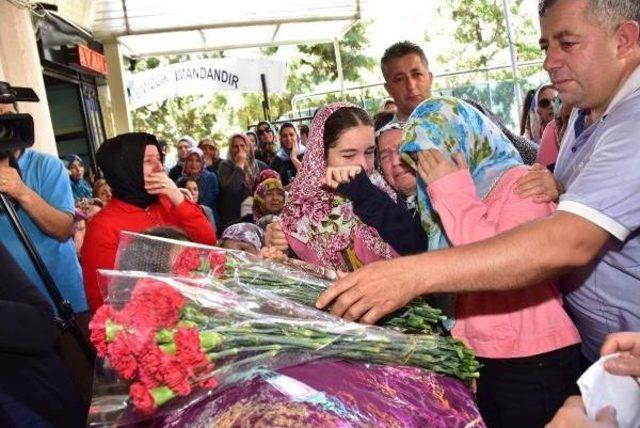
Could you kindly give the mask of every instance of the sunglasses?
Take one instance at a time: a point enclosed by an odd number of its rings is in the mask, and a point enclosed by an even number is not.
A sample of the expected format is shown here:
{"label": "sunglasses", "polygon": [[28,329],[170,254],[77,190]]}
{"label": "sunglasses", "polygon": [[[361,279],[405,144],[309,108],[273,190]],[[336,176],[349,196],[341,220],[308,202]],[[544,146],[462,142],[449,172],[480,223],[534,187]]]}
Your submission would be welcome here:
{"label": "sunglasses", "polygon": [[271,130],[269,129],[260,129],[262,130],[258,130],[257,133],[259,135],[270,133],[271,133]]}
{"label": "sunglasses", "polygon": [[542,98],[538,100],[538,106],[541,108],[547,108],[557,103],[559,99],[558,97],[553,97],[555,98]]}

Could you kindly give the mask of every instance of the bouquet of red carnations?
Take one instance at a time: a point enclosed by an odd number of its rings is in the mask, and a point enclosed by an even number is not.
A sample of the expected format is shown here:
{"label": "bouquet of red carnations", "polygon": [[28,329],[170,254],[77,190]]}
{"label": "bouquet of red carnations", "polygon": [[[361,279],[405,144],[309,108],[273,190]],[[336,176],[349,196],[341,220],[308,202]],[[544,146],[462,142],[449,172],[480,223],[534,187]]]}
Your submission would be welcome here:
{"label": "bouquet of red carnations", "polygon": [[[477,377],[478,364],[470,351],[452,345],[449,339],[438,335],[406,335],[389,329],[348,322],[331,315],[261,290],[246,286],[230,287],[214,279],[200,280],[164,277],[132,272],[102,271],[101,275],[109,291],[107,303],[98,310],[90,324],[91,339],[106,367],[114,370],[120,379],[127,383],[130,402],[142,414],[154,412],[177,398],[195,395],[245,379],[257,368],[275,369],[323,357],[330,357],[385,364],[410,365],[468,380]],[[104,415],[104,397],[98,396],[93,406]]]}

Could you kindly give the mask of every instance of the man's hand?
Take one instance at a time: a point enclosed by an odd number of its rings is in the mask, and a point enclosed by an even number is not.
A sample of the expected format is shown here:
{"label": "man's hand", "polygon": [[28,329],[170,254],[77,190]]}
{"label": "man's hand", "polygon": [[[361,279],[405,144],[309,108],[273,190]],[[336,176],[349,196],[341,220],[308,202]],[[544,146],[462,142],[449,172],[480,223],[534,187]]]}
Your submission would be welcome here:
{"label": "man's hand", "polygon": [[608,335],[601,349],[601,355],[608,355],[614,353],[622,353],[618,357],[607,360],[604,365],[605,369],[612,374],[626,376],[640,377],[640,332],[622,332]]}
{"label": "man's hand", "polygon": [[583,402],[580,396],[572,396],[567,399],[562,407],[558,411],[554,417],[546,426],[546,428],[618,428],[615,413],[615,409],[611,406],[607,406],[601,409],[596,416],[596,421],[590,420],[587,416]]}
{"label": "man's hand", "polygon": [[417,153],[418,161],[418,172],[423,181],[428,185],[441,178],[461,170],[468,169],[462,153],[457,153],[453,154],[453,162],[448,159],[443,153],[438,150],[433,149],[431,150],[422,151]]}
{"label": "man's hand", "polygon": [[174,206],[178,206],[183,202],[185,198],[184,194],[180,191],[175,183],[167,175],[164,171],[160,172],[153,172],[144,178],[146,192],[151,195],[166,195],[170,200]]}
{"label": "man's hand", "polygon": [[287,239],[285,234],[279,221],[274,221],[267,226],[265,234],[265,246],[269,247],[273,247],[278,250],[283,252],[287,251],[289,247]]}
{"label": "man's hand", "polygon": [[556,180],[552,173],[544,166],[536,163],[530,167],[530,171],[517,181],[515,190],[516,194],[523,199],[530,198],[537,203],[545,203],[557,201],[560,195],[564,190],[562,184]]}
{"label": "man's hand", "polygon": [[53,207],[38,194],[23,182],[17,170],[8,165],[8,159],[4,159],[0,164],[0,191],[14,198],[20,206],[43,232],[51,237],[60,241],[64,241],[70,238],[73,230],[74,218],[71,213],[61,211]]}
{"label": "man's hand", "polygon": [[332,188],[335,189],[341,184],[347,183],[350,181],[358,174],[362,171],[362,166],[342,166],[340,167],[327,167],[325,176],[323,180],[323,183]]}
{"label": "man's hand", "polygon": [[9,166],[0,165],[0,191],[7,194],[19,202],[22,201],[29,191],[29,189],[22,180],[16,169]]}
{"label": "man's hand", "polygon": [[[325,307],[334,302],[331,313],[352,321],[358,321],[369,324],[374,324],[383,317],[405,306],[418,295],[418,289],[410,267],[412,258],[405,257],[389,261],[373,263],[338,279],[329,289],[322,293],[316,303],[316,307],[320,309]],[[406,284],[400,288],[395,285],[399,283]]]}

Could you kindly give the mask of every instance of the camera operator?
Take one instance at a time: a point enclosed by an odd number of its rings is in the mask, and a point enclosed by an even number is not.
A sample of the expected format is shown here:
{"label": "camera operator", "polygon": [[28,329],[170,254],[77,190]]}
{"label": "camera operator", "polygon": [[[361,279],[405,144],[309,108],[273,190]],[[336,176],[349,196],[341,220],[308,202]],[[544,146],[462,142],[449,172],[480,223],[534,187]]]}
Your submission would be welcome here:
{"label": "camera operator", "polygon": [[2,244],[0,244],[0,263],[4,277],[0,283],[0,426],[7,427],[81,427],[85,426],[86,413],[79,394],[72,384],[69,371],[63,364],[54,350],[55,328],[52,308],[25,275]]}
{"label": "camera operator", "polygon": [[[89,313],[83,286],[81,270],[72,238],[72,233],[75,210],[69,176],[61,161],[55,157],[26,148],[18,150],[3,149],[0,145],[0,191],[10,199],[19,220],[52,277],[59,292],[71,305],[76,314],[76,324],[86,338]],[[0,213],[0,234],[2,242],[17,264],[56,312],[57,308],[23,242],[14,229],[7,213]],[[93,368],[78,344],[77,337],[66,330],[56,339],[56,347],[61,356],[71,370],[76,384],[87,403],[91,393]],[[17,114],[16,105],[0,103],[0,116]],[[14,336],[16,341],[23,339],[19,336]]]}
{"label": "camera operator", "polygon": [[[75,210],[68,173],[58,158],[29,149],[22,149],[12,153],[0,151],[0,192],[7,194],[15,201],[15,207],[20,219],[56,283],[62,295],[69,300],[76,312],[87,311],[87,304],[82,283],[81,271],[73,243],[71,239]],[[19,265],[44,296],[53,304],[49,295],[28,254],[19,238],[14,231],[6,215],[1,215],[0,220],[0,235],[3,243]],[[0,115],[16,113],[15,106],[10,104],[0,104]],[[16,159],[20,172],[9,162],[12,156]]]}

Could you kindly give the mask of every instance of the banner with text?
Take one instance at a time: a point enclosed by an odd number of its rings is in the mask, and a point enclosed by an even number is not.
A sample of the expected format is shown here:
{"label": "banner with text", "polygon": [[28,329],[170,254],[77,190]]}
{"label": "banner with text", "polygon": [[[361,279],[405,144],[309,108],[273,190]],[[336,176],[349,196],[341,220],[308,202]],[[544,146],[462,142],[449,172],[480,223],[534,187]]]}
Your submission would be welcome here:
{"label": "banner with text", "polygon": [[138,73],[130,74],[127,80],[127,88],[130,108],[134,109],[178,96],[195,95],[204,95],[219,91],[261,92],[262,88],[260,75],[265,73],[268,92],[283,92],[285,88],[286,64],[282,61],[263,59],[216,58],[212,59],[193,60],[164,66]]}

